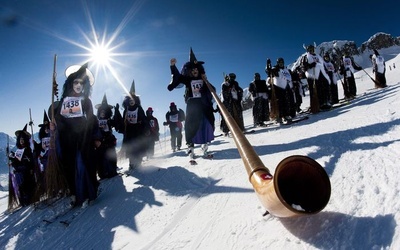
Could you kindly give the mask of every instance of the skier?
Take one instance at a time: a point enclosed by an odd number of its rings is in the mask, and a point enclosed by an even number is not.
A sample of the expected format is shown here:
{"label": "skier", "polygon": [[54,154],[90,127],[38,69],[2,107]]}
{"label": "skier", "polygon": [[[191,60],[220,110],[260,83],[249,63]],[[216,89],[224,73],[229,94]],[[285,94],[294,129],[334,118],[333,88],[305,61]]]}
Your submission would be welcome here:
{"label": "skier", "polygon": [[329,86],[330,102],[331,104],[335,104],[339,102],[338,94],[337,77],[336,78],[337,71],[335,66],[330,57],[329,53],[327,51],[324,55],[324,61],[323,63],[326,71],[329,77],[330,81],[331,82]]}
{"label": "skier", "polygon": [[329,84],[331,83],[328,75],[325,70],[323,63],[323,59],[315,53],[315,45],[309,45],[306,47],[307,53],[303,56],[301,64],[305,73],[307,80],[309,88],[310,98],[310,103],[314,103],[312,102],[314,95],[314,82],[315,82],[319,105],[318,109],[330,109],[331,105],[329,101]]}
{"label": "skier", "polygon": [[270,91],[267,86],[267,84],[265,80],[261,80],[260,74],[255,72],[254,76],[254,80],[249,84],[249,92],[251,93],[254,103],[252,111],[253,117],[253,123],[255,127],[258,126],[265,126],[264,122],[269,120],[269,104],[268,100],[270,95]]}
{"label": "skier", "polygon": [[177,107],[175,103],[171,102],[169,107],[170,111],[167,112],[165,116],[167,121],[162,124],[165,126],[169,125],[170,132],[171,136],[171,148],[174,153],[177,149],[178,151],[181,149],[182,141],[182,134],[183,124],[182,124],[185,120],[185,114],[183,110],[179,108],[179,110]]}
{"label": "skier", "polygon": [[93,77],[87,68],[88,64],[84,64],[79,70],[69,75],[66,80],[63,86],[63,93],[60,102],[55,107],[54,113],[55,122],[50,123],[50,129],[57,131],[58,137],[56,142],[61,156],[57,157],[61,160],[71,197],[71,206],[80,206],[85,207],[97,198],[97,192],[99,184],[97,180],[94,156],[94,145],[99,145],[100,141],[100,137],[97,117],[94,115],[92,103],[90,97],[92,86],[94,82]]}
{"label": "skier", "polygon": [[345,50],[341,61],[340,62],[340,74],[344,76],[344,95],[346,99],[351,99],[355,98],[357,90],[357,89],[354,76],[355,70],[362,70],[362,67],[356,65],[353,59],[349,54],[350,53],[346,50]]}
{"label": "skier", "polygon": [[[104,94],[101,104],[94,105],[97,110],[97,116],[99,123],[99,128],[101,136],[100,139],[101,143],[95,146],[95,155],[96,167],[97,173],[100,179],[111,178],[117,175],[117,161],[116,146],[117,140],[113,133],[112,129],[116,127],[116,121],[112,118],[113,113],[112,110],[113,106],[108,104],[106,94]],[[119,108],[119,105],[116,105],[115,109]]]}
{"label": "skier", "polygon": [[[12,166],[11,171],[15,178],[12,178],[12,184],[18,200],[19,205],[23,207],[30,205],[32,202],[35,187],[34,174],[33,176],[34,166],[33,155],[31,150],[29,141],[32,135],[27,131],[27,124],[22,130],[18,130],[14,133],[17,138],[16,143],[16,152],[10,152],[9,157]],[[11,197],[15,197],[12,194]]]}
{"label": "skier", "polygon": [[[371,58],[372,63],[373,67],[373,73],[375,73],[375,87],[378,88],[383,88],[387,86],[386,83],[385,71],[386,71],[385,65],[385,61],[383,57],[379,53],[376,49],[374,49],[374,53]],[[394,69],[395,67],[393,63]]]}
{"label": "skier", "polygon": [[[234,119],[241,130],[244,132],[243,112],[241,103],[243,95],[243,89],[239,85],[239,84],[236,80],[236,75],[233,73],[229,73],[228,77],[226,78],[221,87],[222,91],[221,90],[222,101],[228,111]],[[221,129],[226,137],[229,133],[229,129],[223,117],[221,119]]]}
{"label": "skier", "polygon": [[147,156],[148,158],[152,158],[154,155],[155,142],[158,141],[159,141],[159,125],[158,120],[157,118],[153,116],[153,111],[152,107],[149,107],[146,111],[147,120],[149,124],[150,133],[148,136],[148,141]]}
{"label": "skier", "polygon": [[305,93],[303,88],[303,84],[301,80],[301,77],[303,73],[301,70],[301,68],[299,66],[295,68],[291,75],[292,76],[293,90],[293,91],[295,95],[295,109],[297,113],[301,112],[301,108],[302,100],[303,96],[305,96]]}
{"label": "skier", "polygon": [[268,66],[268,62],[266,69],[268,76],[272,78],[278,102],[279,112],[279,117],[277,117],[277,123],[287,123],[291,121],[296,115],[296,105],[295,96],[293,90],[293,86],[291,72],[284,65],[284,58],[278,58],[277,63],[274,67],[270,68]]}
{"label": "skier", "polygon": [[149,124],[146,117],[145,113],[140,103],[140,99],[132,90],[125,98],[122,105],[124,109],[122,120],[118,127],[119,127],[118,132],[123,134],[122,152],[124,152],[129,160],[129,172],[141,166],[142,160],[146,153],[146,136],[148,136],[150,132],[149,129]]}
{"label": "skier", "polygon": [[170,67],[172,76],[172,80],[167,89],[171,91],[176,88],[179,84],[183,83],[185,86],[185,102],[187,103],[186,112],[185,133],[186,143],[188,147],[188,156],[189,154],[191,164],[197,164],[194,160],[194,144],[201,144],[204,157],[212,157],[208,153],[208,145],[214,138],[214,124],[215,120],[211,93],[204,81],[207,81],[202,61],[197,61],[197,60],[191,48],[190,52],[189,61],[183,65],[181,72],[179,72],[176,66],[176,61],[175,57],[170,60]]}

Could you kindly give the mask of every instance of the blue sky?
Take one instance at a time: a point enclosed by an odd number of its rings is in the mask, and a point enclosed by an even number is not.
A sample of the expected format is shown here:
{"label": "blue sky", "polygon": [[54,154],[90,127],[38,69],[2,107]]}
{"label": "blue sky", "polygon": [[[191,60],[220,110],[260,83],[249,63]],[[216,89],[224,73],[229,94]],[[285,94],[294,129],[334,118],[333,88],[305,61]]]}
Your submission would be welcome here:
{"label": "blue sky", "polygon": [[[330,3],[319,1],[259,1],[159,0],[137,1],[79,0],[57,1],[52,0],[22,1],[2,1],[0,3],[0,94],[1,110],[0,131],[12,135],[29,121],[29,109],[31,109],[36,132],[51,101],[51,84],[54,54],[57,54],[57,80],[61,89],[65,79],[64,71],[69,65],[80,64],[90,59],[88,50],[96,39],[109,41],[112,52],[111,71],[105,67],[99,67],[93,62],[88,63],[96,77],[92,95],[93,105],[101,102],[102,97],[106,93],[109,104],[114,105],[121,102],[133,79],[136,83],[136,91],[141,97],[143,108],[153,107],[155,116],[162,122],[172,100],[184,109],[183,88],[170,92],[165,88],[170,81],[169,58],[176,57],[179,69],[188,58],[191,46],[198,60],[204,61],[208,79],[220,90],[223,73],[236,72],[238,83],[244,88],[248,86],[255,72],[260,72],[265,79],[264,68],[267,57],[274,61],[282,56],[287,64],[297,59],[304,51],[303,44],[327,42],[334,40],[352,40],[359,46],[377,32],[384,32],[395,36],[399,36],[398,19],[399,2],[385,0],[371,3],[367,1],[334,1]],[[16,23],[7,22],[11,16],[16,16]]]}

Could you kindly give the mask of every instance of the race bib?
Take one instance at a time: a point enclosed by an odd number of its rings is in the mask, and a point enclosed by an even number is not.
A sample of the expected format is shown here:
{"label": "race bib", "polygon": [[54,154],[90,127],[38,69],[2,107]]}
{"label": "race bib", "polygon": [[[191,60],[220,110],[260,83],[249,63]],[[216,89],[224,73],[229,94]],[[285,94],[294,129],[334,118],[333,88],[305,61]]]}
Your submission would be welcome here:
{"label": "race bib", "polygon": [[42,149],[47,150],[49,148],[50,142],[50,137],[49,137],[42,138],[42,142],[41,140],[42,145]]}
{"label": "race bib", "polygon": [[194,98],[201,98],[201,95],[200,90],[203,85],[203,81],[199,79],[200,80],[192,80],[191,83],[192,93]]}
{"label": "race bib", "polygon": [[155,120],[150,120],[149,123],[151,128],[155,128]]}
{"label": "race bib", "polygon": [[107,120],[105,119],[100,119],[99,122],[99,126],[101,130],[105,132],[109,132],[110,131]]}
{"label": "race bib", "polygon": [[173,123],[178,122],[178,114],[174,114],[176,115],[170,115],[169,118],[170,122],[175,122]]}
{"label": "race bib", "polygon": [[80,117],[84,116],[82,106],[82,101],[83,97],[65,97],[63,101],[60,112],[61,115],[67,118]]}
{"label": "race bib", "polygon": [[268,99],[268,96],[266,92],[259,92],[261,93],[257,93],[257,97],[260,97],[264,99]]}
{"label": "race bib", "polygon": [[138,107],[136,110],[132,111],[130,111],[128,110],[126,115],[126,119],[129,124],[137,124],[138,122]]}
{"label": "race bib", "polygon": [[15,158],[16,158],[20,161],[21,161],[25,148],[21,149],[17,149],[15,153]]}
{"label": "race bib", "polygon": [[232,97],[234,100],[238,100],[238,96],[237,91],[233,88],[232,87],[231,93]]}

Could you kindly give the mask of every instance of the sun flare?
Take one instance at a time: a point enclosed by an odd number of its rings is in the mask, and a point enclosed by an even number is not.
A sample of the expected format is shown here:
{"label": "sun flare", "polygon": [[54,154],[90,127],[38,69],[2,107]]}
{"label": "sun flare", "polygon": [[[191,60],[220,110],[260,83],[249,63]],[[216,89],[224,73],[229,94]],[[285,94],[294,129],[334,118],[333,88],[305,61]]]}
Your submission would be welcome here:
{"label": "sun flare", "polygon": [[112,57],[112,51],[107,47],[103,45],[97,45],[95,46],[89,50],[90,54],[90,61],[92,61],[96,64],[103,66],[109,65],[110,61]]}

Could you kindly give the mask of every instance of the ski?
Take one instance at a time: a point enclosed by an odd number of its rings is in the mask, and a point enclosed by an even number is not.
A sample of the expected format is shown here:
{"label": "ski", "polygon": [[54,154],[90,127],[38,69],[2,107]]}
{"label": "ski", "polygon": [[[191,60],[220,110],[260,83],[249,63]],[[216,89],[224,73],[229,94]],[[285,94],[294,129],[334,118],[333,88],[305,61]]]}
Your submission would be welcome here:
{"label": "ski", "polygon": [[289,125],[293,124],[309,119],[309,116],[303,116],[301,117],[295,118],[290,121],[289,121],[286,123],[281,123],[284,125]]}
{"label": "ski", "polygon": [[214,138],[220,137],[224,135],[221,133],[222,134],[214,135]]}
{"label": "ski", "polygon": [[255,132],[254,128],[253,130],[248,130],[243,132],[243,134],[251,134],[255,133]]}
{"label": "ski", "polygon": [[67,227],[71,224],[74,219],[86,211],[88,207],[86,206],[86,207],[82,208],[84,207],[80,207],[73,213],[67,218],[59,221],[59,223],[65,226],[66,227]]}
{"label": "ski", "polygon": [[320,111],[323,111],[324,112],[333,110],[334,109],[347,105],[351,103],[350,101],[342,101],[344,102],[340,102],[331,106],[329,109],[324,109]]}
{"label": "ski", "polygon": [[50,218],[46,219],[46,218],[42,220],[46,225],[47,225],[51,224],[55,222],[60,218],[66,215],[73,210],[74,210],[74,207],[70,206],[66,208],[61,212],[56,214]]}

